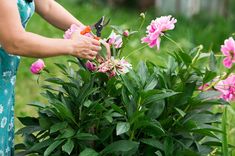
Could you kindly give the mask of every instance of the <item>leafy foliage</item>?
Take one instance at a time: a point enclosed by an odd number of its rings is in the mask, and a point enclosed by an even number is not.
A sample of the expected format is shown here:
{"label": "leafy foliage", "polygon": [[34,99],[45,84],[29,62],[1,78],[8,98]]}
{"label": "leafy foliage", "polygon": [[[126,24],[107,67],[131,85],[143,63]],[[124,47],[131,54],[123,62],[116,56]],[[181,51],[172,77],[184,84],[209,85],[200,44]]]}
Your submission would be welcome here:
{"label": "leafy foliage", "polygon": [[178,156],[187,155],[209,155],[211,152],[218,153],[222,152],[216,147],[222,147],[220,135],[224,132],[216,126],[221,124],[221,113],[214,113],[210,108],[215,105],[227,105],[227,102],[217,98],[219,94],[215,91],[211,90],[202,92],[196,89],[201,85],[213,79],[216,75],[213,63],[216,63],[213,52],[208,58],[211,62],[209,67],[202,67],[198,62],[201,58],[195,53],[200,52],[196,50],[189,53],[177,52],[171,53],[165,66],[158,66],[150,62],[140,62],[137,68],[126,75],[120,75],[111,79],[102,73],[93,73],[82,68],[76,61],[70,60],[69,63],[74,63],[74,66],[66,66],[62,64],[56,64],[64,76],[62,78],[56,77],[51,77],[45,80],[48,82],[42,86],[46,90],[42,95],[48,100],[48,104],[32,103],[31,105],[37,107],[39,116],[37,118],[25,117],[21,117],[20,121],[26,126],[17,132],[25,137],[25,142],[16,146],[19,151],[18,155],[25,155],[33,153],[40,155],[70,155],[79,156],[116,155],[134,156],[147,155],[170,156],[174,155]]}

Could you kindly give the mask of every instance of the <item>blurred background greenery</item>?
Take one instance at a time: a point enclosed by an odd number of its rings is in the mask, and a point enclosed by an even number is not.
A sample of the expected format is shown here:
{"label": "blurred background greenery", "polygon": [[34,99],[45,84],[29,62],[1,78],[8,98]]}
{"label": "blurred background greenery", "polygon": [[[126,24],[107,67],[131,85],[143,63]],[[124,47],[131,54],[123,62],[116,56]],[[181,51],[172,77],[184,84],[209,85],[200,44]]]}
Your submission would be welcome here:
{"label": "blurred background greenery", "polygon": [[[208,51],[212,50],[220,54],[220,46],[227,37],[234,35],[235,29],[235,1],[224,0],[222,11],[214,12],[209,14],[207,10],[197,11],[190,14],[184,14],[184,11],[179,11],[176,9],[182,9],[185,3],[178,4],[181,0],[175,0],[173,9],[166,10],[162,10],[161,6],[163,1],[157,0],[75,0],[58,0],[58,2],[68,10],[76,17],[86,25],[96,22],[100,17],[104,15],[111,18],[110,25],[117,25],[127,29],[136,30],[140,27],[141,19],[139,15],[142,11],[146,13],[146,20],[143,27],[140,30],[139,38],[133,38],[128,46],[124,50],[123,55],[127,54],[140,46],[140,38],[144,36],[145,30],[150,21],[158,16],[169,13],[174,14],[178,20],[175,30],[170,32],[170,34],[174,40],[178,42],[183,48],[188,50],[200,44],[204,45],[204,51]],[[29,70],[31,63],[37,59],[27,58],[22,58],[17,77],[16,92],[16,103],[15,108],[16,116],[37,116],[36,109],[26,105],[34,101],[44,101],[40,95],[41,90],[39,85],[36,84],[37,77],[31,74]],[[129,58],[132,63],[136,64],[139,59],[148,60],[160,65],[163,63],[162,55],[157,55],[163,52],[177,48],[167,41],[163,40],[161,45],[161,49],[159,52],[155,49],[146,48],[145,50],[136,53]],[[44,36],[56,38],[62,38],[63,32],[51,26],[36,14],[35,14],[27,26],[27,30]],[[230,143],[235,144],[235,105],[233,105],[234,109],[229,109],[229,135]],[[63,57],[45,58],[46,65],[51,72],[55,74],[59,72],[53,64],[56,62],[66,63],[66,60],[71,57],[65,56]],[[111,27],[107,27],[103,33],[103,37],[107,37],[111,31]],[[16,118],[16,131],[22,126]],[[20,142],[21,138],[17,135],[16,142]]]}

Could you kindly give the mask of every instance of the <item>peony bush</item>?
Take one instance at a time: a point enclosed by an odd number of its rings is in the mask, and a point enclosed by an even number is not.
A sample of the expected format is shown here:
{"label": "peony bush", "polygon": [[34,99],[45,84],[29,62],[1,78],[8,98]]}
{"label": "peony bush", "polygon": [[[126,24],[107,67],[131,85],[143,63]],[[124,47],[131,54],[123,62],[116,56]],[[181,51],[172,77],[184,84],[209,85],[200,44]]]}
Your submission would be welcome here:
{"label": "peony bush", "polygon": [[[217,56],[212,52],[204,52],[201,45],[191,50],[186,52],[167,34],[167,30],[174,30],[177,20],[170,16],[163,16],[152,21],[147,28],[146,36],[140,39],[144,45],[123,57],[121,52],[135,34],[141,32],[123,29],[115,26],[110,36],[99,41],[105,46],[96,60],[79,62],[75,59],[68,60],[68,64],[56,64],[63,77],[56,77],[47,75],[41,87],[45,89],[42,95],[48,102],[44,103],[36,102],[28,104],[38,108],[38,117],[18,117],[24,126],[17,133],[25,138],[23,143],[16,145],[17,155],[25,155],[32,154],[50,156],[64,156],[68,155],[75,156],[144,156],[177,156],[228,155],[229,149],[234,146],[227,144],[226,109],[230,102],[234,100],[235,91],[234,87],[235,79],[233,72],[235,45],[233,38],[227,39],[221,49],[224,59],[223,63],[218,60],[222,56]],[[159,51],[161,40],[170,40],[179,50],[167,52],[168,56],[165,60],[165,65],[159,66],[152,62],[139,60],[139,65],[134,67],[127,60],[133,53],[137,53],[148,46],[152,48],[156,46]],[[74,31],[81,29],[74,25],[65,33],[65,39],[70,39]],[[222,63],[226,66],[223,70],[218,70],[217,66]],[[223,111],[212,111],[218,105]],[[94,37],[92,33],[87,35]],[[156,51],[156,55],[162,54]],[[146,16],[141,14],[142,19]]]}

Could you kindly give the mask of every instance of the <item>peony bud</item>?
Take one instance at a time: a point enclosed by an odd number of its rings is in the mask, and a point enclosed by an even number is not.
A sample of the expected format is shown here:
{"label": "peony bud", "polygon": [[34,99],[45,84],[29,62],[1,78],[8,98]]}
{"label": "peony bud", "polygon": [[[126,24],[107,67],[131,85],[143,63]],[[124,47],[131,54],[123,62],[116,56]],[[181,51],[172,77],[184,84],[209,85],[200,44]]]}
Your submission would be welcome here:
{"label": "peony bud", "polygon": [[40,74],[40,73],[45,67],[44,61],[42,59],[38,59],[37,61],[32,64],[30,69],[33,74]]}
{"label": "peony bud", "polygon": [[127,37],[129,36],[129,31],[127,30],[126,29],[123,33],[124,36]]}
{"label": "peony bud", "polygon": [[87,69],[91,71],[95,71],[97,69],[96,65],[92,62],[88,60],[85,65]]}

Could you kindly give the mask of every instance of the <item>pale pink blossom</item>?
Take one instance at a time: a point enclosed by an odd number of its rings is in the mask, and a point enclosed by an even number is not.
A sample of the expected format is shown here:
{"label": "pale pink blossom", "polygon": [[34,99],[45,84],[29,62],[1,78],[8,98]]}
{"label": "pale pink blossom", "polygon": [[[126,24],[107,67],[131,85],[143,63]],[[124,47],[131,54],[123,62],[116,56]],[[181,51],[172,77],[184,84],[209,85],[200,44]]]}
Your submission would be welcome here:
{"label": "pale pink blossom", "polygon": [[149,47],[154,48],[152,47],[157,46],[158,50],[160,49],[160,44],[161,38],[159,38],[165,34],[163,33],[169,30],[173,30],[175,27],[175,23],[178,21],[170,15],[168,16],[162,16],[159,18],[154,19],[156,20],[152,20],[151,24],[147,27],[147,32],[146,30],[147,36],[143,38],[142,39],[142,43],[148,43]]}
{"label": "pale pink blossom", "polygon": [[85,65],[88,70],[92,71],[96,71],[97,67],[96,64],[95,64],[92,62],[88,60]]}
{"label": "pale pink blossom", "polygon": [[119,74],[125,74],[129,72],[132,68],[132,65],[123,58],[121,60],[120,59],[116,65],[116,70],[117,70]]}
{"label": "pale pink blossom", "polygon": [[234,101],[235,99],[235,74],[231,74],[229,77],[224,80],[221,80],[215,87],[215,89],[219,91],[220,93],[221,91],[221,95],[220,97],[227,101]]}
{"label": "pale pink blossom", "polygon": [[[77,31],[79,32],[79,33],[85,29],[85,26],[79,26],[75,24],[72,24],[68,30],[66,31],[65,32],[63,37],[65,38],[63,39],[71,39],[73,33]],[[90,37],[91,37],[93,36],[89,33],[88,33],[86,34],[85,35],[85,36]]]}
{"label": "pale pink blossom", "polygon": [[224,66],[227,68],[231,68],[233,63],[235,63],[235,42],[233,38],[231,36],[230,38],[225,40],[224,43],[225,44],[221,46],[221,50],[222,52],[226,57],[223,61]]}
{"label": "pale pink blossom", "polygon": [[30,71],[34,74],[40,74],[41,71],[45,68],[45,64],[43,60],[39,59],[31,65]]}
{"label": "pale pink blossom", "polygon": [[98,72],[106,73],[110,76],[109,77],[117,76],[115,75],[120,75],[120,74],[122,75],[127,73],[132,69],[132,65],[122,58],[121,60],[115,59],[112,56],[112,58],[104,62],[98,66]]}
{"label": "pale pink blossom", "polygon": [[109,72],[113,70],[114,66],[111,61],[112,60],[108,60],[99,65],[98,70],[98,72],[105,73]]}
{"label": "pale pink blossom", "polygon": [[122,36],[120,35],[118,35],[114,32],[112,32],[108,38],[108,42],[111,46],[112,45],[116,48],[121,48],[123,44]]}

